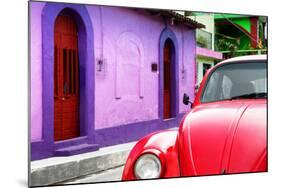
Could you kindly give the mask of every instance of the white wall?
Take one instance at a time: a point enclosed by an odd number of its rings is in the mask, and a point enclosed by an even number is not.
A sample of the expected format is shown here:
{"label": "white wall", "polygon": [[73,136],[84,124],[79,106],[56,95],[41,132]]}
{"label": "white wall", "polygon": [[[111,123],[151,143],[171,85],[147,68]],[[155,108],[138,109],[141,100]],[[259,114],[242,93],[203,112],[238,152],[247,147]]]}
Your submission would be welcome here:
{"label": "white wall", "polygon": [[214,35],[215,31],[214,24],[214,15],[210,13],[205,13],[207,14],[195,16],[191,16],[189,17],[195,20],[200,23],[204,24],[206,28],[202,28],[202,30],[204,30],[208,32],[212,33],[212,49],[214,49]]}

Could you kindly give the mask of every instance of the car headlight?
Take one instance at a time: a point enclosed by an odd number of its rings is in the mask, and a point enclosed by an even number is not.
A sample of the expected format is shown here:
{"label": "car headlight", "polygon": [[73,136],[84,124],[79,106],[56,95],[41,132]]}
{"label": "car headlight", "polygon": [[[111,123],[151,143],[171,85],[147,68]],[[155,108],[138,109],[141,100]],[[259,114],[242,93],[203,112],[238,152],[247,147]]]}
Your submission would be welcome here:
{"label": "car headlight", "polygon": [[158,157],[152,154],[144,154],[140,157],[139,157],[135,164],[134,169],[134,171],[136,178],[141,179],[150,179],[159,178],[162,170],[161,163]]}

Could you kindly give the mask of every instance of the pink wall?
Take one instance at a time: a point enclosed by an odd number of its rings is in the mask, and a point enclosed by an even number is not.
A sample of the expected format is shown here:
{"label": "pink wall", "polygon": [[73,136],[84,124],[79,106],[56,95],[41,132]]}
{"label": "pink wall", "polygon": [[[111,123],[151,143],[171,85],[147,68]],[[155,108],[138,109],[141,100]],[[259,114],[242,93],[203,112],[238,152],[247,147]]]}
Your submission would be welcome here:
{"label": "pink wall", "polygon": [[217,59],[219,60],[223,58],[223,57],[222,53],[211,50],[206,48],[196,47],[196,54],[200,56],[206,57],[208,58]]}
{"label": "pink wall", "polygon": [[[87,6],[93,25],[94,34],[95,64],[99,58],[105,62],[101,72],[96,71],[95,80],[95,91],[96,95],[95,104],[95,128],[99,129],[116,126],[124,124],[154,119],[158,119],[158,79],[159,73],[151,72],[151,63],[159,61],[159,39],[161,32],[165,26],[163,20],[158,17],[153,17],[144,11],[131,9],[111,7]],[[41,92],[42,88],[41,77],[41,52],[42,48],[41,39],[41,14],[44,3],[32,3],[31,12],[31,91],[31,112],[32,116],[31,120],[32,140],[36,140],[41,138],[42,126],[42,109]],[[181,101],[184,92],[189,94],[192,100],[194,98],[195,68],[195,39],[194,30],[190,30],[185,26],[181,26],[175,27],[171,26],[177,36],[179,52],[179,74],[180,112],[185,112],[188,107],[184,106]],[[96,63],[96,70],[98,68]]]}

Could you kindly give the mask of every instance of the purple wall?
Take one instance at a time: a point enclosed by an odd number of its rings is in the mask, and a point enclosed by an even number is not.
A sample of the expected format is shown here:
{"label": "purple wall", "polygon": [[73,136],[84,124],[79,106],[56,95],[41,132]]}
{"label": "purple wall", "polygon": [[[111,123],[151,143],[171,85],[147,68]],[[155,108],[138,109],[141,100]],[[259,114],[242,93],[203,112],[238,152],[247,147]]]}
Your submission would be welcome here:
{"label": "purple wall", "polygon": [[[95,129],[103,129],[120,125],[149,120],[158,119],[158,98],[159,72],[156,73],[151,71],[151,63],[159,63],[159,43],[160,35],[165,27],[163,19],[159,17],[155,17],[144,11],[124,8],[93,6],[87,6],[88,12],[92,20],[94,34],[94,45],[96,69],[95,74]],[[31,78],[31,138],[33,142],[42,139],[42,57],[41,14],[45,3],[37,2],[32,2],[31,5]],[[195,68],[195,39],[194,30],[190,29],[186,26],[169,26],[176,36],[178,41],[179,63],[178,77],[179,81],[179,112],[182,113],[186,111],[188,107],[184,106],[181,101],[184,92],[189,94],[192,100],[194,98]],[[104,63],[99,72],[98,60],[103,60]]]}
{"label": "purple wall", "polygon": [[31,140],[34,141],[41,140],[42,136],[42,39],[41,20],[41,16],[42,10],[45,4],[46,3],[42,3],[32,2],[30,5],[30,38],[31,46],[30,44],[31,62],[31,118]]}
{"label": "purple wall", "polygon": [[[106,128],[123,124],[149,120],[158,118],[158,79],[159,73],[151,72],[151,63],[159,62],[159,38],[162,31],[165,27],[164,21],[161,18],[153,17],[146,12],[129,9],[110,7],[106,7],[88,6],[89,13],[93,21],[93,25],[95,33],[95,45],[96,59],[104,59],[105,65],[101,72],[96,71],[96,108],[95,125],[96,129]],[[193,98],[194,76],[194,67],[195,51],[194,47],[195,43],[193,30],[189,30],[185,27],[173,28],[178,40],[178,48],[183,50],[179,50],[179,57],[180,96],[182,96],[184,92],[188,92]],[[180,99],[180,112],[186,111],[187,107],[183,105]],[[184,67],[185,73],[181,74],[183,68]]]}

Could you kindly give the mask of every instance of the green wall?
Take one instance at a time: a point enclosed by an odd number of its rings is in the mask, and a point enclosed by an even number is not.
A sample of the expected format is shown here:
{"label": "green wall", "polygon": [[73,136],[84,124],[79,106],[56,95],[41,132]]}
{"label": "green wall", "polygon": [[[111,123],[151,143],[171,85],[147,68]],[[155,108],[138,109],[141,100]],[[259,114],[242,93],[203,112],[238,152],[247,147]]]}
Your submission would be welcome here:
{"label": "green wall", "polygon": [[251,31],[251,23],[249,18],[239,18],[231,20],[236,24],[237,24],[243,28],[250,33]]}

